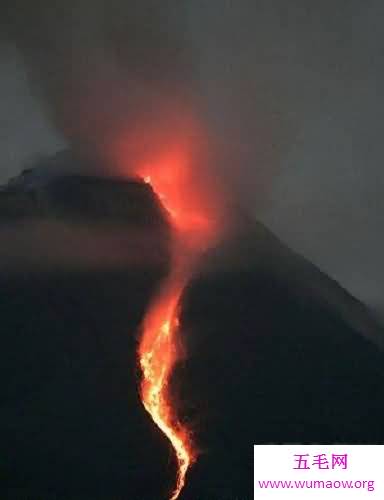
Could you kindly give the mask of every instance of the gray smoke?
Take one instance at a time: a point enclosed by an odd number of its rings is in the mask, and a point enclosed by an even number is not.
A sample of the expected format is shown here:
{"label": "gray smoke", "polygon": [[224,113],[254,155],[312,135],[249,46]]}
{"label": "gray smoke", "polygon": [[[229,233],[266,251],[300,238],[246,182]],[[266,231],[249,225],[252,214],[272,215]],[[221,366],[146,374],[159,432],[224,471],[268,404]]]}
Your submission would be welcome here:
{"label": "gray smoke", "polygon": [[[132,2],[81,2],[31,2],[1,1],[0,22],[7,26],[7,39],[16,41],[28,62],[33,81],[40,81],[39,92],[45,96],[46,109],[59,127],[74,144],[91,150],[94,143],[102,144],[119,124],[119,117],[129,117],[131,124],[148,99],[141,84],[142,99],[133,98],[134,62],[138,47],[148,46],[147,59],[161,62],[155,74],[151,64],[146,66],[152,82],[167,74],[160,95],[175,81],[171,93],[196,98],[221,140],[221,171],[229,174],[233,188],[238,187],[242,201],[255,211],[286,241],[332,275],[356,295],[379,309],[383,308],[384,280],[381,262],[384,246],[380,231],[382,214],[384,210],[381,127],[384,105],[381,89],[384,82],[382,59],[384,7],[380,0],[303,1],[254,0],[190,0],[185,2],[186,16],[182,8],[158,10],[146,29],[136,22],[150,16],[142,10],[131,16]],[[26,85],[12,93],[11,85],[20,81],[19,76],[12,78],[12,71],[18,74],[20,66],[10,63],[4,66],[9,92],[3,88],[5,117],[27,104],[28,109],[12,122],[12,129],[3,127],[2,151],[7,151],[11,136],[15,138],[3,163],[5,170],[11,163],[15,169],[22,151],[45,142],[54,150],[54,142],[42,126],[36,127],[32,117],[37,115],[34,102],[25,96],[30,91]],[[167,43],[162,53],[153,49],[162,44],[148,42],[145,33],[151,32],[159,16],[173,34],[172,47],[179,47],[178,56],[165,57]],[[7,100],[18,92],[19,98],[11,108]],[[148,87],[159,89],[157,84]]]}
{"label": "gray smoke", "polygon": [[[10,2],[3,19],[7,28],[8,38],[16,44],[25,59],[33,82],[38,83],[39,93],[44,97],[49,115],[58,128],[67,138],[75,149],[97,157],[102,156],[122,127],[135,127],[137,122],[156,120],[164,127],[168,121],[163,109],[176,103],[192,100],[193,57],[185,37],[185,23],[182,2],[171,0],[159,2],[154,0],[138,1],[71,0],[64,2],[53,2],[42,0],[36,2]],[[160,123],[160,115],[164,116],[164,123]]]}

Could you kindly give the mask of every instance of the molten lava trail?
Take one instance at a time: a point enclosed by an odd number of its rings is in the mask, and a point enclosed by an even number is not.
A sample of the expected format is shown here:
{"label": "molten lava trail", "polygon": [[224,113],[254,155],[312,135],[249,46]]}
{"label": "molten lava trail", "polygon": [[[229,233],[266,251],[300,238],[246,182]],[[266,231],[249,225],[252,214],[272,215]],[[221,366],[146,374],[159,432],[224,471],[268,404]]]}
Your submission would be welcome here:
{"label": "molten lava trail", "polygon": [[185,216],[178,203],[172,203],[175,197],[165,195],[163,190],[159,188],[151,177],[145,177],[145,181],[151,185],[161,201],[168,214],[174,230],[176,244],[174,244],[172,250],[170,275],[166,279],[160,292],[145,315],[141,340],[139,347],[139,361],[142,372],[141,395],[143,405],[155,423],[169,440],[175,452],[178,466],[175,488],[169,500],[176,500],[185,484],[187,471],[196,457],[196,452],[193,445],[190,432],[178,419],[173,407],[171,395],[169,389],[169,381],[175,365],[180,357],[179,320],[178,316],[180,299],[185,286],[189,279],[194,256],[191,252],[178,252],[194,234],[201,221],[195,221],[195,214]]}
{"label": "molten lava trail", "polygon": [[142,333],[138,350],[139,363],[142,371],[141,392],[142,403],[154,422],[168,439],[174,450],[177,461],[177,474],[175,487],[170,496],[170,500],[176,500],[184,487],[188,470],[198,455],[189,429],[180,422],[174,407],[170,387],[170,379],[176,364],[181,358],[181,341],[179,333],[179,304],[184,289],[191,277],[192,270],[203,252],[218,241],[221,230],[217,219],[218,213],[214,193],[211,189],[207,194],[207,175],[196,177],[189,161],[189,153],[181,146],[169,150],[164,157],[160,157],[153,163],[144,165],[137,169],[137,174],[149,184],[158,197],[168,215],[173,231],[173,243],[171,249],[171,264],[169,276],[165,280],[159,293],[146,312],[142,327]]}
{"label": "molten lava trail", "polygon": [[177,336],[179,324],[178,315],[178,306],[181,294],[185,285],[185,276],[176,272],[172,272],[160,294],[152,305],[145,319],[143,335],[139,350],[140,361],[143,377],[141,388],[141,395],[144,406],[156,424],[166,436],[174,448],[178,464],[178,468],[175,488],[169,500],[176,500],[184,486],[187,471],[195,456],[189,432],[178,420],[174,413],[168,387],[170,377],[179,354]]}

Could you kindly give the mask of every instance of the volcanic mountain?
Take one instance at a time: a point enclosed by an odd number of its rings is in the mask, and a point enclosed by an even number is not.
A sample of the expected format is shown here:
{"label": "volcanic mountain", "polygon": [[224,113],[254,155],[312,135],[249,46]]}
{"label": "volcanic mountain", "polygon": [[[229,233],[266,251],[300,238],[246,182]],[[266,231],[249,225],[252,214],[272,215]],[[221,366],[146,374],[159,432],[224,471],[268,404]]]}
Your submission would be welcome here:
{"label": "volcanic mountain", "polygon": [[[176,463],[168,442],[143,409],[138,390],[137,343],[145,309],[169,271],[169,251],[171,230],[165,211],[150,186],[141,180],[96,176],[69,152],[45,160],[6,185],[0,191],[1,374],[0,453],[0,497],[6,499],[90,499],[162,500],[168,498],[174,480]],[[199,453],[180,498],[187,500],[253,499],[253,443],[384,443],[384,357],[381,349],[384,333],[364,306],[305,259],[285,247],[265,226],[239,213],[235,231],[225,241],[207,253],[183,295],[180,327],[185,355],[173,374],[171,387],[178,413],[192,430]]]}

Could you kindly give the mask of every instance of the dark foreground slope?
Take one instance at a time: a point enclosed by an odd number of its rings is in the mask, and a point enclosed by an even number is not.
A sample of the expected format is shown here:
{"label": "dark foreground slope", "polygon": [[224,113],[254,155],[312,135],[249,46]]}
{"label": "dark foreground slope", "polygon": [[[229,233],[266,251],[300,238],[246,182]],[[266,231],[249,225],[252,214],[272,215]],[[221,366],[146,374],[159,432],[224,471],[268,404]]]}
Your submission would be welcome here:
{"label": "dark foreground slope", "polygon": [[[0,193],[0,294],[1,341],[0,358],[1,409],[0,414],[0,498],[49,500],[56,498],[101,499],[118,498],[163,498],[170,489],[175,471],[168,444],[152,423],[140,404],[137,388],[136,354],[138,329],[146,306],[167,271],[169,230],[162,211],[150,188],[143,183],[74,175],[53,175],[39,169],[14,181]],[[62,160],[61,154],[52,164]]]}
{"label": "dark foreground slope", "polygon": [[[170,448],[141,407],[137,392],[136,346],[137,333],[145,307],[167,271],[169,231],[164,215],[149,187],[141,183],[72,175],[48,175],[44,167],[14,182],[0,193],[0,304],[1,324],[0,497],[6,499],[121,499],[164,500],[176,474]],[[378,347],[382,331],[371,319],[365,307],[302,258],[292,253],[262,226],[251,221],[239,224],[238,233],[220,248],[210,253],[186,292],[183,303],[182,330],[189,357],[178,367],[172,382],[181,413],[193,429],[201,454],[192,470],[183,496],[184,500],[252,499],[252,447],[254,443],[285,442],[346,442],[383,443],[384,359]],[[67,155],[48,161],[48,168],[73,160]]]}
{"label": "dark foreground slope", "polygon": [[212,261],[190,286],[184,298],[183,334],[189,358],[179,367],[173,380],[180,404],[180,410],[192,423],[201,453],[200,459],[191,471],[190,480],[182,498],[190,500],[197,498],[236,499],[253,499],[253,444],[286,443],[384,443],[384,358],[379,345],[383,331],[371,318],[365,307],[301,257],[288,250],[265,228],[255,225],[253,229],[239,234],[224,259],[222,251],[214,251],[210,257]]}

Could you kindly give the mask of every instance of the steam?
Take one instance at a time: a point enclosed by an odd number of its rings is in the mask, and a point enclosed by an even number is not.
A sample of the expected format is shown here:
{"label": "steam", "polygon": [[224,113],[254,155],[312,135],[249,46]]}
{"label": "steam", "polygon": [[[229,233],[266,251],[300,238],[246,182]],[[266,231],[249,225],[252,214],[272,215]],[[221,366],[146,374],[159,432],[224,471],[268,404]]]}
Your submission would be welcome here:
{"label": "steam", "polygon": [[[2,227],[0,233],[0,271],[16,273],[27,271],[40,272],[89,270],[87,271],[131,269],[145,270],[152,269],[156,271],[166,268],[169,258],[165,242],[162,249],[159,245],[159,234],[142,229],[130,228],[128,232],[124,227],[111,228],[87,224],[73,224],[53,220],[41,221],[37,220],[29,223]],[[152,252],[154,247],[158,248],[158,252]]]}
{"label": "steam", "polygon": [[[104,172],[130,175],[136,164],[144,158],[153,160],[175,131],[180,132],[186,121],[201,121],[216,138],[209,137],[209,149],[213,155],[206,161],[196,160],[193,167],[197,177],[204,178],[208,172],[223,179],[234,197],[254,208],[264,200],[282,153],[295,129],[284,110],[280,87],[272,86],[270,75],[259,59],[261,47],[269,47],[277,32],[267,28],[271,24],[266,12],[246,2],[247,9],[228,2],[194,2],[183,0],[69,0],[59,4],[45,0],[12,2],[8,0],[7,15],[0,16],[8,27],[8,35],[16,43],[23,55],[38,93],[42,96],[49,117],[77,153],[91,159],[93,164],[102,165]],[[257,57],[251,60],[245,56],[252,45]],[[125,150],[124,163],[115,150],[120,149],[123,142]],[[258,34],[257,43],[248,37],[256,28]]]}
{"label": "steam", "polygon": [[33,2],[23,1],[10,3],[4,13],[10,39],[16,43],[24,57],[32,77],[46,105],[47,112],[55,124],[79,153],[104,162],[106,168],[115,169],[112,148],[116,140],[124,134],[127,141],[135,142],[145,128],[149,130],[147,137],[141,136],[138,147],[129,152],[132,158],[157,147],[151,130],[172,130],[178,126],[177,116],[197,107],[193,101],[197,99],[193,83],[194,67],[194,55],[187,41],[185,9],[181,1],[132,0],[70,0],[60,3],[43,0]]}

